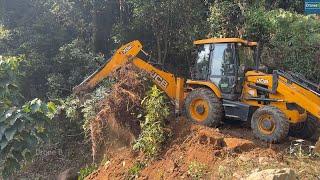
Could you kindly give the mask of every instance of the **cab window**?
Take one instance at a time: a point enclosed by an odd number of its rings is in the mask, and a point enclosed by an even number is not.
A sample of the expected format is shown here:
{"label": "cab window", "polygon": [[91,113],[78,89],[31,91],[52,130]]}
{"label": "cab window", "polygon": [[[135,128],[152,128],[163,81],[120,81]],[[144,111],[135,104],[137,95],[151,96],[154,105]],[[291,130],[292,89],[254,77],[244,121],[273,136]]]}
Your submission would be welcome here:
{"label": "cab window", "polygon": [[[239,63],[239,70],[243,73],[247,72],[246,71],[254,69],[255,64],[254,59],[254,52],[251,47],[240,45],[238,45]],[[240,75],[242,75],[241,73]]]}
{"label": "cab window", "polygon": [[196,74],[195,74],[197,79],[202,80],[206,80],[208,75],[209,68],[210,56],[210,44],[204,44],[206,45],[201,45],[198,49],[196,63]]}

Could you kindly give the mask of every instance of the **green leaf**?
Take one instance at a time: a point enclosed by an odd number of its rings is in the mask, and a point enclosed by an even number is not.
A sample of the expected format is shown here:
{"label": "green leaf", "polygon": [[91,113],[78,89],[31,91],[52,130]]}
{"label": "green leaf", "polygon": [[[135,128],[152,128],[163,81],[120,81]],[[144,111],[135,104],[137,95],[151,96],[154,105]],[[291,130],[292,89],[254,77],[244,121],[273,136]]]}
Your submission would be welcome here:
{"label": "green leaf", "polygon": [[11,118],[9,118],[9,125],[11,126],[15,124],[16,120],[22,116],[23,115],[19,112],[18,112],[15,114],[16,115]]}
{"label": "green leaf", "polygon": [[37,99],[32,100],[31,103],[31,112],[35,113],[36,112],[41,111],[41,104],[42,104],[41,100],[36,98]]}
{"label": "green leaf", "polygon": [[10,117],[11,117],[13,113],[16,109],[14,106],[13,108],[11,108],[5,112],[3,116],[0,118],[0,122],[4,122],[5,121]]}
{"label": "green leaf", "polygon": [[52,113],[55,113],[57,109],[55,104],[52,102],[48,102],[50,103],[47,103],[48,110]]}
{"label": "green leaf", "polygon": [[6,130],[5,133],[4,133],[7,140],[10,141],[12,140],[17,130],[15,127],[11,127],[11,128]]}
{"label": "green leaf", "polygon": [[6,119],[5,115],[3,114],[4,115],[0,116],[0,123],[5,121]]}
{"label": "green leaf", "polygon": [[5,124],[1,123],[0,124],[0,140],[2,136],[3,136],[5,131],[7,127]]}
{"label": "green leaf", "polygon": [[26,104],[22,106],[23,112],[28,113],[32,112],[31,111],[31,109],[29,103]]}
{"label": "green leaf", "polygon": [[5,139],[7,138],[2,138],[0,142],[0,145],[1,151],[7,146],[9,142]]}

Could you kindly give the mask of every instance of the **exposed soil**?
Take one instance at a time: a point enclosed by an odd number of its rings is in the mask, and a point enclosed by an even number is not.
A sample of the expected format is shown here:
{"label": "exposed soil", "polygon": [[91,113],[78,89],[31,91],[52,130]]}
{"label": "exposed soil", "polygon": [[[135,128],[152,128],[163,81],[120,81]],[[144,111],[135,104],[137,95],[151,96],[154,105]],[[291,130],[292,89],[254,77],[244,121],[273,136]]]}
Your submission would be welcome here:
{"label": "exposed soil", "polygon": [[142,98],[143,98],[147,89],[146,87],[147,81],[144,77],[143,72],[142,72],[131,64],[127,64],[111,75],[113,76],[116,82],[112,87],[110,92],[108,92],[109,95],[99,103],[99,109],[101,109],[95,120],[92,121],[90,125],[91,131],[91,135],[93,158],[95,162],[102,160],[105,154],[104,150],[107,149],[110,151],[110,147],[115,148],[124,145],[128,145],[141,133],[140,124],[137,115],[142,112],[141,105]]}
{"label": "exposed soil", "polygon": [[87,179],[130,179],[134,178],[141,179],[192,179],[192,169],[190,169],[190,165],[195,162],[202,165],[204,168],[201,176],[205,179],[237,179],[245,177],[251,172],[269,168],[291,167],[295,169],[297,174],[303,179],[314,179],[319,177],[320,168],[320,164],[319,160],[307,158],[308,159],[299,159],[289,157],[287,151],[293,138],[289,138],[287,142],[276,145],[267,144],[254,139],[249,128],[243,126],[243,124],[225,124],[218,129],[210,128],[188,123],[183,116],[171,121],[170,125],[173,135],[166,145],[162,153],[156,159],[148,161],[149,162],[140,172],[136,177],[129,173],[130,169],[138,162],[142,162],[146,160],[142,154],[133,152],[130,146],[124,146],[106,153],[108,158],[97,171],[90,175]]}

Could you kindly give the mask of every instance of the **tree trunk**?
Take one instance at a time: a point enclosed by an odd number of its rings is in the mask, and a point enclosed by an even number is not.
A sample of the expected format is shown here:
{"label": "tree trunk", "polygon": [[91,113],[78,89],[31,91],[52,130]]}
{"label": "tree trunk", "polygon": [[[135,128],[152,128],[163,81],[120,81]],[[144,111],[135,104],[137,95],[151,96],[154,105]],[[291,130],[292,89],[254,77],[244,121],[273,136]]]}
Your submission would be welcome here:
{"label": "tree trunk", "polygon": [[93,20],[93,41],[94,51],[97,53],[102,52],[100,53],[104,53],[108,52],[108,42],[110,39],[112,28],[115,22],[120,9],[119,4],[117,0],[110,0],[106,1],[102,0],[94,0],[93,9],[94,9]]}
{"label": "tree trunk", "polygon": [[157,52],[158,58],[157,59],[158,63],[161,63],[162,59],[161,54],[161,41],[159,35],[156,36],[157,46]]}

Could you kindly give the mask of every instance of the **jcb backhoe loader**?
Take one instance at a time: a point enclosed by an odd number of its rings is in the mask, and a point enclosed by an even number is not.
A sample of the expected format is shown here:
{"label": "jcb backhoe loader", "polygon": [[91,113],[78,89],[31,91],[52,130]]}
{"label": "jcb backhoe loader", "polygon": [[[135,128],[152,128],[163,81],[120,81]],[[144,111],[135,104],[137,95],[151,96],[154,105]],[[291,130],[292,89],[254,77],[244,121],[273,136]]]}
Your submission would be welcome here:
{"label": "jcb backhoe loader", "polygon": [[224,117],[232,118],[242,121],[251,121],[251,127],[255,136],[264,141],[272,143],[276,143],[285,139],[289,133],[301,136],[307,138],[313,135],[316,129],[315,125],[320,119],[320,94],[319,87],[315,84],[295,74],[277,70],[270,74],[264,72],[259,64],[259,60],[256,55],[257,43],[237,38],[211,38],[213,39],[198,40],[193,43],[198,46],[196,63],[192,79],[185,80],[174,75],[156,68],[138,57],[138,52],[143,52],[141,43],[138,41],[134,41],[127,44],[118,49],[109,61],[74,89],[76,93],[92,89],[102,80],[125,64],[130,63],[143,70],[149,73],[150,77],[174,102],[178,111],[184,110],[188,119],[193,122],[207,126],[218,126]]}

